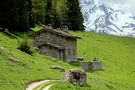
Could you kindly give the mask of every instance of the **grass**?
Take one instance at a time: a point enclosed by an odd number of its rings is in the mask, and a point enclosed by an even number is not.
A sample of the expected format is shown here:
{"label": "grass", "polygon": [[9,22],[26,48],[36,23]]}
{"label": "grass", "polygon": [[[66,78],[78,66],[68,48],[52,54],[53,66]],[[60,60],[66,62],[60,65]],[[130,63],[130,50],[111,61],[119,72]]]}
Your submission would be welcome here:
{"label": "grass", "polygon": [[[90,87],[89,88],[85,87],[86,88],[82,87],[80,88],[70,84],[67,84],[63,83],[57,84],[50,89],[50,90],[135,90],[135,84],[134,86],[135,80],[135,67],[134,69],[135,63],[135,38],[123,37],[114,36],[101,34],[98,34],[90,32],[73,32],[73,34],[74,34],[81,37],[83,39],[79,39],[78,42],[78,56],[82,56],[87,61],[91,61],[94,57],[98,58],[103,61],[104,65],[104,70],[106,71],[87,72],[87,82]],[[58,89],[60,88],[65,88],[63,89]],[[70,88],[68,87],[72,87],[72,89]]]}
{"label": "grass", "polygon": [[58,83],[54,83],[56,84],[54,85],[49,89],[52,90],[91,90],[91,87],[89,85],[81,86],[77,84],[72,84],[68,82],[63,82],[65,83],[61,82],[56,82]]}
{"label": "grass", "polygon": [[[49,90],[135,90],[135,67],[134,69],[135,63],[135,40],[134,38],[122,37],[112,36],[110,35],[98,34],[90,32],[71,32],[74,34],[83,38],[78,40],[78,57],[83,56],[86,61],[91,61],[94,57],[98,58],[103,61],[104,65],[104,70],[106,71],[87,72],[87,86],[84,86],[74,85],[67,82],[63,83],[58,82]],[[63,72],[58,71],[49,69],[50,66],[61,66],[65,68],[66,69],[75,68],[79,68],[79,66],[59,60],[57,60],[48,56],[42,55],[37,52],[36,52],[32,55],[30,55],[17,49],[20,44],[23,40],[24,39],[28,39],[29,43],[33,39],[27,35],[23,33],[20,35],[17,34],[19,38],[13,38],[1,32],[0,33],[0,90],[24,90],[29,81],[30,82],[35,80],[52,79],[60,79],[63,74]],[[15,63],[7,57],[12,57],[16,60],[20,62],[19,63]],[[34,32],[35,31],[40,28],[38,25],[37,29],[34,28]]]}
{"label": "grass", "polygon": [[39,25],[36,25],[35,28],[30,28],[34,31],[37,31],[43,28]]}
{"label": "grass", "polygon": [[[72,66],[69,64],[63,61],[57,60],[48,56],[46,56],[42,55],[37,52],[34,53],[34,55],[30,55],[17,49],[22,39],[14,39],[1,32],[0,33],[0,47],[4,49],[4,50],[0,52],[0,90],[24,90],[28,82],[36,80],[45,79],[60,79],[63,72],[58,71],[56,70],[52,70],[48,68],[51,66],[61,66],[67,69],[72,68],[74,68],[74,66]],[[16,63],[8,59],[8,57],[13,57],[23,63],[25,64]]]}

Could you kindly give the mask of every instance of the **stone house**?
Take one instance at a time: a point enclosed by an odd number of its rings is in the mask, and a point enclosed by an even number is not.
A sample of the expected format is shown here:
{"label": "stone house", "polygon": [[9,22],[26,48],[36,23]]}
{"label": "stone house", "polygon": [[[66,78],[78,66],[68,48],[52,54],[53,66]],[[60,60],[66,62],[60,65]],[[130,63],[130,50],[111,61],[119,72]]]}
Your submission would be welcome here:
{"label": "stone house", "polygon": [[79,37],[71,35],[70,33],[62,31],[63,30],[58,30],[51,28],[45,28],[47,27],[44,28],[40,30],[35,33],[34,33],[33,37],[33,41],[34,45],[35,46],[39,49],[42,54],[45,54],[53,57],[56,58],[68,61],[70,62],[71,61],[75,61],[77,60],[76,56],[77,58],[77,38],[79,38]]}

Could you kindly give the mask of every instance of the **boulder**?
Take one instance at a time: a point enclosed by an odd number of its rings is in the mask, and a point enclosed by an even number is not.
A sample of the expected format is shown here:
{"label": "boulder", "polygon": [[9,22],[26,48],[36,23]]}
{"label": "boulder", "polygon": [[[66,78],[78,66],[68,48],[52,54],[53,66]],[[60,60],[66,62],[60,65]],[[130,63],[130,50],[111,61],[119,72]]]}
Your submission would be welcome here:
{"label": "boulder", "polygon": [[86,72],[83,70],[76,69],[72,69],[70,70],[66,70],[62,78],[63,81],[68,81],[72,83],[78,83],[82,85],[86,84],[86,78],[87,80],[86,76]]}
{"label": "boulder", "polygon": [[54,69],[64,71],[66,70],[62,67],[60,66],[51,66],[50,69]]}

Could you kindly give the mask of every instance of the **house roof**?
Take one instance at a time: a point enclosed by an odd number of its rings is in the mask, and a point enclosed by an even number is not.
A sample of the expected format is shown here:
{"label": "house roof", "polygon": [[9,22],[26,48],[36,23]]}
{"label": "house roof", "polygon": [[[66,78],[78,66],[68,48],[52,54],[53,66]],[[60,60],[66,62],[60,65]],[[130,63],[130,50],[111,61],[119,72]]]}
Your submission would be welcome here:
{"label": "house roof", "polygon": [[49,32],[63,37],[66,38],[79,39],[80,39],[80,37],[72,35],[69,33],[65,32],[61,30],[51,29],[45,27],[40,30],[34,33],[34,35],[38,34],[42,32]]}
{"label": "house roof", "polygon": [[62,50],[66,49],[62,46],[57,45],[55,44],[49,43],[45,43],[38,46],[38,47],[46,45],[44,46],[46,46],[58,49],[58,50]]}

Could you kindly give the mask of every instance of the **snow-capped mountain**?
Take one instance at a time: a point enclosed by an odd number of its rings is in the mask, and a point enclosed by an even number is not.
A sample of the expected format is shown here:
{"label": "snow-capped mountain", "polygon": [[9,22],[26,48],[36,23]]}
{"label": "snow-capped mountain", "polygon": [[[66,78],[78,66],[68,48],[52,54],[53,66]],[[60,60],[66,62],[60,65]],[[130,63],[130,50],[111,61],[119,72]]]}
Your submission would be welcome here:
{"label": "snow-capped mountain", "polygon": [[112,8],[114,7],[110,7],[106,5],[102,4],[99,3],[98,0],[80,0],[80,5],[81,9],[84,19],[84,26],[86,27],[86,31],[92,31],[100,33],[104,33],[109,34],[123,36],[135,36],[135,16],[133,14],[126,12],[125,12],[121,10],[116,10]]}

